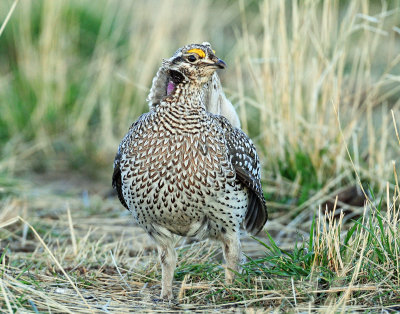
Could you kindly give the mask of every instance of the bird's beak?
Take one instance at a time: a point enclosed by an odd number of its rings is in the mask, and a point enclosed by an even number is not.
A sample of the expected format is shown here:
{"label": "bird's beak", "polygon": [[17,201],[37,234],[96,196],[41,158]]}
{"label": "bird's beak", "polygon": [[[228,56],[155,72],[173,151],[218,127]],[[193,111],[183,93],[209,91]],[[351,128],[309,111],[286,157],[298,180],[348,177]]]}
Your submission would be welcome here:
{"label": "bird's beak", "polygon": [[226,67],[226,64],[223,60],[219,59],[218,60],[215,64],[218,68],[223,69]]}
{"label": "bird's beak", "polygon": [[203,60],[203,63],[208,66],[217,69],[224,69],[226,67],[226,63],[222,60],[216,57],[214,57],[210,60]]}

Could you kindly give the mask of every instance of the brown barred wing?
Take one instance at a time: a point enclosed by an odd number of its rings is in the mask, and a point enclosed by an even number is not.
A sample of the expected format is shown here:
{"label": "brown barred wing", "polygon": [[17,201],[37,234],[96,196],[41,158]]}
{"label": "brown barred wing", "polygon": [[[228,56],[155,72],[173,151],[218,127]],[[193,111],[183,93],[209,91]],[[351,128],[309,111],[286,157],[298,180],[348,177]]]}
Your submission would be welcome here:
{"label": "brown barred wing", "polygon": [[268,218],[267,208],[263,194],[260,178],[260,162],[255,148],[253,144],[246,134],[240,129],[232,127],[228,120],[221,116],[213,116],[218,120],[225,132],[225,136],[227,144],[228,152],[232,164],[235,170],[237,180],[247,187],[249,191],[248,209],[246,213],[244,224],[245,230],[254,235],[261,231]]}

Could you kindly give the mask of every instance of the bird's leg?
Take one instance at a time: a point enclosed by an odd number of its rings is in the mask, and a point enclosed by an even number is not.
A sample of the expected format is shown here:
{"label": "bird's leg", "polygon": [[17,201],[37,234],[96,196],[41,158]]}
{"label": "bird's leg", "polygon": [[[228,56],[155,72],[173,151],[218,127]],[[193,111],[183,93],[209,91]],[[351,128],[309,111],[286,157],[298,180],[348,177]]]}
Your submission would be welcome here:
{"label": "bird's leg", "polygon": [[162,289],[160,297],[162,299],[173,300],[172,285],[173,279],[176,266],[176,254],[174,248],[172,244],[168,243],[168,244],[159,245],[158,248],[159,255],[162,268]]}
{"label": "bird's leg", "polygon": [[226,262],[225,276],[225,280],[227,284],[232,284],[234,280],[235,274],[232,270],[237,272],[239,268],[239,264],[241,260],[241,246],[238,234],[234,233],[236,234],[226,235],[222,240],[222,245],[224,258]]}

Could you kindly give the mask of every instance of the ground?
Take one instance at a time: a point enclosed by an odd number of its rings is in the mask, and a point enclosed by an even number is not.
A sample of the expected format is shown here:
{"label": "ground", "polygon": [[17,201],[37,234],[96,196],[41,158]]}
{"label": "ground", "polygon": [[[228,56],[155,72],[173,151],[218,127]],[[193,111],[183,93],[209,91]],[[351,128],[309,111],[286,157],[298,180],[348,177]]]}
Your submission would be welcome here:
{"label": "ground", "polygon": [[[318,275],[314,254],[314,271],[307,270],[307,253],[305,246],[296,253],[295,242],[309,241],[305,228],[288,224],[284,226],[277,222],[280,213],[272,214],[265,228],[277,240],[280,248],[273,248],[276,241],[270,241],[265,233],[260,233],[256,240],[245,236],[242,243],[248,262],[234,285],[227,287],[224,283],[222,254],[219,246],[209,241],[183,241],[177,246],[178,262],[174,283],[175,300],[171,302],[159,301],[161,270],[157,258],[155,246],[142,229],[134,224],[128,211],[124,209],[105,180],[94,181],[90,178],[76,175],[65,174],[61,176],[46,176],[30,175],[30,181],[17,179],[3,191],[1,222],[2,271],[3,275],[1,300],[3,309],[23,308],[29,311],[75,312],[100,311],[122,312],[146,310],[196,310],[269,309],[289,311],[330,310],[359,310],[367,308],[373,311],[377,293],[382,293],[379,308],[398,309],[400,294],[383,283],[363,280],[349,286],[349,275],[328,279],[323,271]],[[282,252],[285,246],[292,255],[303,255],[300,259],[293,258],[289,261]],[[285,237],[280,237],[279,232],[283,227],[294,232],[287,232]],[[268,261],[262,260],[264,256],[275,257]],[[346,300],[346,293],[352,295],[353,299]],[[357,267],[353,262],[343,267]],[[329,260],[324,267],[329,267]]]}

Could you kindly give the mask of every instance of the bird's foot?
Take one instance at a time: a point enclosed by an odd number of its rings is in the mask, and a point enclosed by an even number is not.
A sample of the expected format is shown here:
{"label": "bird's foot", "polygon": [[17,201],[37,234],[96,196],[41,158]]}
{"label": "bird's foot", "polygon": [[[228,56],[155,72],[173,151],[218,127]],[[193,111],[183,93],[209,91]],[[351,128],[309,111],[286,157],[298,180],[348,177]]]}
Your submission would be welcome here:
{"label": "bird's foot", "polygon": [[227,285],[231,285],[235,282],[236,272],[239,270],[236,267],[230,268],[231,267],[224,266],[225,270],[225,282]]}
{"label": "bird's foot", "polygon": [[172,289],[162,289],[161,296],[160,294],[160,299],[164,300],[165,301],[169,301],[173,300],[173,296]]}
{"label": "bird's foot", "polygon": [[233,272],[229,271],[230,270],[226,271],[225,276],[225,283],[228,285],[232,285],[234,282],[235,276]]}

